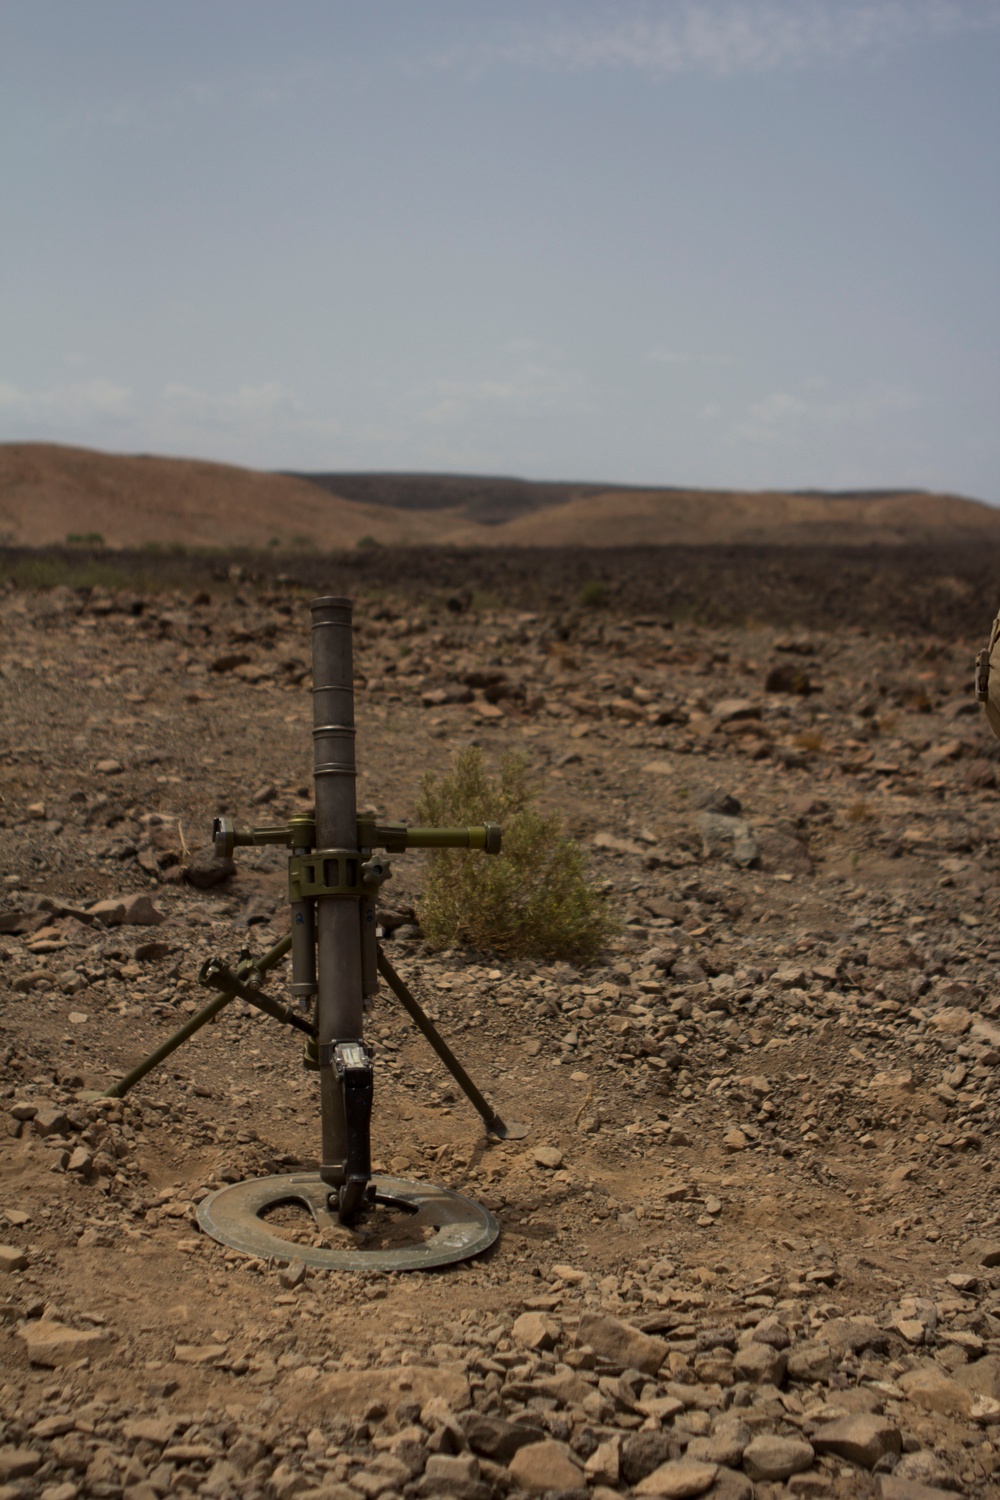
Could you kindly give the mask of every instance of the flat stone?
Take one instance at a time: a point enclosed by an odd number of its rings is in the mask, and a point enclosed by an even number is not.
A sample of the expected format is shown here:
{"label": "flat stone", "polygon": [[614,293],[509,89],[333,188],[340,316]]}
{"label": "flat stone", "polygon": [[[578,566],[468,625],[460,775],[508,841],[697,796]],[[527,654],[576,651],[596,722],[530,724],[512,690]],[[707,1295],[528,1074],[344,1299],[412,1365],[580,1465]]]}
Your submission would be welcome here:
{"label": "flat stone", "polygon": [[164,1461],[181,1463],[202,1462],[210,1460],[218,1454],[218,1448],[210,1444],[193,1442],[187,1443],[182,1442],[165,1447],[162,1457]]}
{"label": "flat stone", "polygon": [[33,1122],[33,1127],[36,1134],[43,1137],[54,1135],[66,1135],[69,1130],[69,1122],[65,1111],[58,1106],[50,1105],[42,1105],[36,1111]]}
{"label": "flat stone", "polygon": [[140,893],[123,897],[124,910],[123,923],[129,925],[155,926],[164,923],[167,919],[164,913],[155,908],[151,899],[147,894]]}
{"label": "flat stone", "polygon": [[811,1444],[803,1439],[782,1437],[774,1434],[762,1434],[752,1440],[742,1455],[745,1473],[754,1481],[781,1481],[812,1466],[815,1454]]}
{"label": "flat stone", "polygon": [[593,1388],[582,1377],[571,1370],[566,1370],[549,1377],[535,1378],[530,1385],[533,1393],[554,1398],[563,1406],[570,1407],[582,1405],[593,1392]]}
{"label": "flat stone", "polygon": [[746,1475],[737,1470],[720,1467],[715,1480],[708,1495],[708,1500],[754,1500],[754,1485]]}
{"label": "flat stone", "polygon": [[72,1481],[65,1481],[45,1486],[41,1494],[41,1500],[77,1500],[80,1495],[80,1491],[76,1483]]}
{"label": "flat stone", "polygon": [[544,1429],[525,1422],[512,1422],[502,1418],[470,1412],[462,1419],[462,1425],[468,1444],[473,1451],[499,1464],[507,1464],[519,1449],[529,1444],[544,1441],[546,1435]]}
{"label": "flat stone", "polygon": [[736,1351],[733,1362],[733,1372],[736,1378],[759,1384],[781,1385],[785,1377],[787,1366],[787,1357],[783,1350],[777,1349],[768,1344],[751,1340]]}
{"label": "flat stone", "polygon": [[927,1411],[950,1416],[967,1417],[972,1405],[972,1393],[945,1372],[936,1363],[928,1362],[898,1376],[897,1383],[911,1402]]}
{"label": "flat stone", "polygon": [[812,1443],[816,1452],[833,1454],[868,1469],[874,1468],[879,1459],[888,1454],[898,1454],[903,1450],[900,1429],[882,1416],[861,1414],[827,1423],[813,1432]]}
{"label": "flat stone", "polygon": [[751,1429],[741,1421],[736,1420],[725,1423],[720,1421],[711,1435],[692,1438],[685,1451],[685,1457],[708,1462],[735,1469],[742,1463],[743,1455],[752,1437]]}
{"label": "flat stone", "polygon": [[894,1478],[916,1481],[922,1484],[951,1491],[955,1489],[955,1476],[953,1468],[933,1450],[928,1448],[920,1448],[902,1456],[891,1471]]}
{"label": "flat stone", "polygon": [[476,1458],[470,1454],[451,1455],[447,1454],[432,1454],[427,1458],[423,1479],[423,1489],[446,1494],[455,1493],[465,1486],[476,1482],[480,1476],[480,1467]]}
{"label": "flat stone", "polygon": [[598,1445],[585,1464],[585,1472],[589,1482],[610,1486],[617,1484],[620,1478],[621,1437],[616,1434]]}
{"label": "flat stone", "polygon": [[106,898],[95,903],[87,909],[87,913],[90,918],[95,918],[107,926],[115,926],[123,924],[125,912],[125,902],[119,898]]}
{"label": "flat stone", "polygon": [[931,1015],[927,1022],[928,1028],[942,1035],[956,1037],[964,1035],[969,1029],[973,1020],[973,1015],[967,1008],[960,1006],[948,1006]]}
{"label": "flat stone", "polygon": [[661,1396],[656,1396],[638,1401],[637,1406],[643,1415],[654,1418],[658,1423],[668,1421],[685,1409],[685,1405],[683,1401],[669,1395]]}
{"label": "flat stone", "polygon": [[791,1340],[787,1327],[777,1316],[772,1315],[763,1319],[754,1327],[750,1336],[751,1341],[768,1345],[777,1350],[788,1350]]}
{"label": "flat stone", "polygon": [[668,1497],[668,1500],[681,1500],[702,1494],[712,1485],[718,1472],[718,1464],[685,1459],[671,1460],[661,1465],[635,1487],[635,1495]]}
{"label": "flat stone", "polygon": [[92,1328],[84,1330],[74,1329],[53,1320],[42,1319],[37,1321],[29,1321],[17,1332],[25,1344],[30,1364],[47,1368],[63,1367],[103,1349],[110,1343],[112,1336],[108,1330]]}
{"label": "flat stone", "polygon": [[962,1258],[965,1263],[978,1267],[991,1268],[1000,1266],[1000,1239],[991,1239],[976,1237],[968,1242],[963,1249]]}
{"label": "flat stone", "polygon": [[[388,1491],[398,1492],[412,1477],[408,1466],[398,1459],[389,1454],[382,1454],[372,1464],[352,1477],[352,1487],[368,1500],[372,1500]],[[289,1494],[297,1493],[289,1490]]]}
{"label": "flat stone", "polygon": [[305,1264],[301,1259],[295,1258],[279,1272],[279,1281],[282,1287],[291,1290],[302,1284],[306,1278],[307,1269]]}
{"label": "flat stone", "polygon": [[14,1272],[24,1269],[28,1263],[28,1257],[26,1252],[17,1247],[8,1245],[0,1245],[0,1274]]}
{"label": "flat stone", "polygon": [[21,1478],[27,1478],[37,1470],[42,1462],[42,1455],[32,1449],[11,1444],[0,1446],[0,1482],[6,1483]]}
{"label": "flat stone", "polygon": [[103,775],[114,775],[121,774],[124,769],[123,765],[119,760],[111,758],[107,758],[101,760],[96,763],[94,768],[97,773]]}
{"label": "flat stone", "polygon": [[558,1339],[559,1329],[557,1324],[542,1312],[529,1311],[522,1314],[515,1320],[511,1330],[511,1336],[519,1347],[526,1349],[549,1350],[553,1349]]}
{"label": "flat stone", "polygon": [[173,1358],[176,1362],[196,1366],[214,1365],[227,1354],[227,1346],[223,1344],[210,1344],[201,1346],[185,1344],[179,1344],[174,1347]]}
{"label": "flat stone", "polygon": [[123,1436],[126,1440],[143,1441],[162,1447],[171,1441],[178,1424],[174,1418],[138,1418],[126,1421],[122,1427]]}
{"label": "flat stone", "polygon": [[996,1399],[1000,1399],[1000,1354],[988,1354],[972,1361],[954,1372],[954,1379],[957,1384],[974,1394]]}
{"label": "flat stone", "polygon": [[926,1485],[919,1481],[884,1474],[880,1479],[881,1500],[951,1500],[955,1492]]}
{"label": "flat stone", "polygon": [[31,1429],[31,1436],[36,1439],[50,1440],[55,1437],[62,1436],[72,1431],[75,1425],[75,1416],[55,1416],[48,1418],[44,1418],[35,1423]]}
{"label": "flat stone", "polygon": [[583,1486],[585,1482],[583,1471],[574,1458],[568,1445],[550,1439],[521,1447],[507,1466],[510,1477],[518,1487],[530,1493],[544,1493],[551,1490],[574,1490]]}
{"label": "flat stone", "polygon": [[645,1334],[633,1326],[611,1316],[590,1314],[584,1314],[580,1320],[577,1337],[577,1343],[589,1345],[600,1356],[629,1369],[635,1369],[648,1374],[656,1374],[668,1353],[668,1344],[658,1337]]}
{"label": "flat stone", "polygon": [[563,1165],[565,1155],[559,1149],[551,1146],[543,1145],[535,1148],[532,1154],[532,1159],[536,1165],[552,1170],[557,1169]]}
{"label": "flat stone", "polygon": [[833,1318],[822,1326],[822,1339],[839,1353],[858,1353],[868,1349],[884,1350],[888,1343],[886,1333],[874,1319],[864,1316]]}
{"label": "flat stone", "polygon": [[734,722],[742,719],[761,718],[761,706],[745,698],[732,697],[719,700],[712,708],[712,715],[721,723]]}

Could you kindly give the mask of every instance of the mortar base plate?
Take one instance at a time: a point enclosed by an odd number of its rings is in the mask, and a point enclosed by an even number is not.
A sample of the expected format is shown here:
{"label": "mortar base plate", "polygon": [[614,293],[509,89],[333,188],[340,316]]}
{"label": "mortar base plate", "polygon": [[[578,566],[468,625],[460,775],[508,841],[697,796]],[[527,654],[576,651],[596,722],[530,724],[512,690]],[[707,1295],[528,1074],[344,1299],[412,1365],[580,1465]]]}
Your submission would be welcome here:
{"label": "mortar base plate", "polygon": [[[217,1190],[199,1204],[196,1217],[203,1231],[218,1242],[252,1256],[285,1261],[300,1260],[308,1266],[338,1270],[381,1271],[425,1270],[469,1259],[491,1247],[500,1233],[495,1215],[471,1200],[443,1188],[382,1175],[373,1176],[374,1202],[354,1227],[343,1226],[329,1204],[331,1189],[316,1173],[297,1173],[249,1180]],[[299,1242],[277,1232],[266,1217],[299,1219],[296,1228],[328,1242],[322,1246]]]}

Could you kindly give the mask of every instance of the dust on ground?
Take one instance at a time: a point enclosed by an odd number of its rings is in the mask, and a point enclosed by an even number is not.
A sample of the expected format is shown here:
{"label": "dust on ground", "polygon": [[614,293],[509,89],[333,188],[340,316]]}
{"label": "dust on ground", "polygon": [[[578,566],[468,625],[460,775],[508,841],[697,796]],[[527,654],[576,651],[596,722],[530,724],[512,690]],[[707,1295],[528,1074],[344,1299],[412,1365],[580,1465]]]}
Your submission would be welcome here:
{"label": "dust on ground", "polygon": [[589,969],[426,949],[415,921],[422,857],[398,855],[386,894],[387,951],[500,1113],[531,1122],[527,1141],[488,1144],[476,1116],[390,997],[380,996],[369,1021],[376,1055],[375,1169],[465,1192],[499,1217],[502,1239],[483,1259],[420,1277],[311,1273],[296,1263],[293,1222],[286,1268],[243,1257],[198,1233],[195,1205],[224,1182],[312,1166],[318,1143],[317,1093],[291,1033],[237,1004],[117,1104],[78,1097],[126,1069],[206,1000],[195,979],[205,957],[266,950],[286,930],[282,852],[241,850],[230,881],[195,887],[213,814],[277,824],[311,798],[308,594],[297,584],[241,578],[168,592],[9,588],[0,602],[3,727],[0,1079],[6,1135],[0,1140],[1,1496],[239,1497],[558,1494],[856,1495],[996,1494],[1000,1459],[1000,1218],[996,1193],[1000,1010],[996,985],[997,752],[968,689],[977,638],[924,628],[918,641],[869,627],[731,624],[725,630],[612,607],[486,602],[428,585],[355,588],[359,805],[396,819],[412,813],[422,774],[476,741],[492,765],[511,748],[528,754],[546,806],[559,809],[622,913],[623,936]]}

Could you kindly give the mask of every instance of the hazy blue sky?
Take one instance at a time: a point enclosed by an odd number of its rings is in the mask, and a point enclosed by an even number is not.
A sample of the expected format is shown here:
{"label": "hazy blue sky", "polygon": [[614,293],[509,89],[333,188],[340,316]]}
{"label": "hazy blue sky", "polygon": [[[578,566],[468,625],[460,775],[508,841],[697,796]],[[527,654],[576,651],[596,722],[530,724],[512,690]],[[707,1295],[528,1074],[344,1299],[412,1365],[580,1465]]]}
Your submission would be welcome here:
{"label": "hazy blue sky", "polygon": [[265,0],[3,0],[0,4],[0,436],[222,459],[261,467],[455,470],[644,483],[839,488],[911,484],[1000,499],[1000,0]]}

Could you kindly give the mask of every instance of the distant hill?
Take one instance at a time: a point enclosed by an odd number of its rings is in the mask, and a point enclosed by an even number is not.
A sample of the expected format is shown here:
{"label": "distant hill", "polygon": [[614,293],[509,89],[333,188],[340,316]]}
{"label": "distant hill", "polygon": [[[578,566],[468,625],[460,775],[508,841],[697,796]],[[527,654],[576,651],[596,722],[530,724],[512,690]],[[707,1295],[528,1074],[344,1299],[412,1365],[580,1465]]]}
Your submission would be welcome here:
{"label": "distant hill", "polygon": [[64,542],[69,537],[99,536],[111,547],[162,545],[351,549],[359,544],[556,547],[660,546],[669,544],[894,545],[972,540],[1000,543],[1000,511],[975,500],[914,490],[767,492],[702,490],[543,482],[498,477],[413,474],[275,474],[197,460],[117,455],[50,444],[0,444],[0,540],[30,547]]}
{"label": "distant hill", "polygon": [[608,490],[608,485],[524,480],[512,477],[443,474],[367,473],[303,473],[291,475],[319,486],[334,494],[361,503],[410,511],[452,509],[469,519],[485,525],[501,524],[517,516]]}

